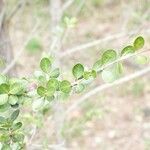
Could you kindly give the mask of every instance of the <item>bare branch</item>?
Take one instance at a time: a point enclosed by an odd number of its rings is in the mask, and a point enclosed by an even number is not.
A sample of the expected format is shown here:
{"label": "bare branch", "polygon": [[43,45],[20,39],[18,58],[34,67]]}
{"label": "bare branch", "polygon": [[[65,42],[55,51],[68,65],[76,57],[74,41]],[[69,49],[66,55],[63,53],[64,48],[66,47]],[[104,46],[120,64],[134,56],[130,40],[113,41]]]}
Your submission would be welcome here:
{"label": "bare branch", "polygon": [[25,47],[27,44],[31,39],[37,30],[37,29],[39,25],[39,23],[37,23],[34,27],[32,31],[31,32],[31,33],[28,38],[23,45],[22,49],[20,49],[20,50],[17,54],[17,55],[10,63],[3,71],[2,74],[7,74],[12,67],[13,69],[13,67],[21,56],[23,52]]}
{"label": "bare branch", "polygon": [[7,17],[6,16],[6,21],[10,21],[18,11],[18,9],[19,11],[21,7],[22,9],[22,5],[23,7],[26,2],[26,0],[20,0],[15,6]]}
{"label": "bare branch", "polygon": [[73,4],[74,0],[69,0],[63,5],[62,10],[63,11],[65,11],[67,9]]}
{"label": "bare branch", "polygon": [[[83,44],[79,46],[69,49],[62,53],[60,55],[61,58],[72,54],[72,53],[82,50],[87,49],[94,46],[98,45],[103,42],[105,42],[111,40],[117,39],[125,36],[129,36],[130,34],[130,36],[138,32],[136,31],[132,31],[134,32],[124,33],[119,33],[112,35],[106,37],[101,39],[95,40],[91,42]],[[146,30],[141,33],[147,32],[146,33],[150,32],[150,29]]]}

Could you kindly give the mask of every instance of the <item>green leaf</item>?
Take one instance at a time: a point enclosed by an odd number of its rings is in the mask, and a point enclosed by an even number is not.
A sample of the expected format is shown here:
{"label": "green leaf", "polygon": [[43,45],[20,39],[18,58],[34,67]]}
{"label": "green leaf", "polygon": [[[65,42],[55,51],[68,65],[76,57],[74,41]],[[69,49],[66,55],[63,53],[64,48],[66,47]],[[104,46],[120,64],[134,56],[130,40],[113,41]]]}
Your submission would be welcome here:
{"label": "green leaf", "polygon": [[13,95],[11,95],[10,94],[9,99],[8,101],[10,105],[15,105],[18,101],[18,97]]}
{"label": "green leaf", "polygon": [[143,65],[148,63],[149,62],[149,58],[145,56],[137,56],[135,59],[136,63]]}
{"label": "green leaf", "polygon": [[103,63],[102,65],[102,60],[99,60],[95,62],[92,68],[93,70],[100,71],[98,70],[102,67]]}
{"label": "green leaf", "polygon": [[84,91],[85,87],[85,85],[83,84],[78,84],[75,88],[75,92],[78,93],[80,93]]}
{"label": "green leaf", "polygon": [[8,99],[8,95],[6,94],[0,94],[0,105],[5,105],[3,104],[7,103]]}
{"label": "green leaf", "polygon": [[5,76],[0,74],[0,84],[6,83],[7,81],[7,77]]}
{"label": "green leaf", "polygon": [[111,66],[111,67],[106,69],[102,71],[102,79],[105,81],[103,82],[109,83],[113,82],[119,78],[120,78],[123,72],[123,67],[121,63],[116,63],[115,65]]}
{"label": "green leaf", "polygon": [[16,133],[12,138],[13,142],[17,143],[18,142],[23,142],[25,136],[21,133]]}
{"label": "green leaf", "polygon": [[27,44],[26,48],[29,52],[34,53],[41,50],[42,48],[42,46],[40,40],[37,38],[32,38]]}
{"label": "green leaf", "polygon": [[63,80],[60,84],[60,90],[63,92],[68,94],[69,92],[70,94],[71,88],[71,83],[69,81],[65,80]]}
{"label": "green leaf", "polygon": [[77,79],[81,78],[84,73],[84,68],[82,64],[77,64],[73,67],[72,72],[73,74],[76,79]]}
{"label": "green leaf", "polygon": [[116,60],[117,56],[117,55],[116,51],[112,50],[108,50],[104,52],[102,56],[102,64],[105,64],[113,61]]}
{"label": "green leaf", "polygon": [[41,86],[40,85],[37,89],[37,93],[41,96],[44,97],[45,96],[47,91],[45,87]]}
{"label": "green leaf", "polygon": [[6,119],[4,117],[0,116],[0,124],[1,124],[5,123]]}
{"label": "green leaf", "polygon": [[22,123],[20,122],[18,122],[12,126],[12,130],[15,131],[21,128],[22,127]]}
{"label": "green leaf", "polygon": [[49,87],[47,90],[46,95],[48,98],[53,96],[56,90],[55,87]]}
{"label": "green leaf", "polygon": [[40,63],[41,70],[46,73],[48,73],[50,71],[51,65],[51,61],[47,58],[46,57],[42,59]]}
{"label": "green leaf", "polygon": [[51,79],[52,78],[56,78],[59,77],[60,73],[60,72],[59,68],[54,69],[50,74]]}
{"label": "green leaf", "polygon": [[10,109],[10,105],[7,103],[3,104],[5,105],[0,105],[0,112],[4,112]]}
{"label": "green leaf", "polygon": [[0,94],[4,94],[9,93],[9,85],[7,84],[1,84],[0,87]]}
{"label": "green leaf", "polygon": [[126,55],[127,54],[134,53],[135,52],[135,48],[133,46],[129,45],[130,46],[126,46],[121,52],[121,55]]}
{"label": "green leaf", "polygon": [[9,93],[12,94],[17,95],[15,94],[19,95],[17,94],[22,94],[24,92],[23,85],[22,87],[21,83],[15,83],[11,85],[10,84],[10,89]]}
{"label": "green leaf", "polygon": [[16,110],[11,114],[10,119],[12,121],[16,120],[19,115],[20,111],[18,110]]}
{"label": "green leaf", "polygon": [[115,76],[113,71],[109,70],[103,70],[101,76],[102,74],[102,77],[103,81],[107,83],[111,83],[116,80],[116,76]]}
{"label": "green leaf", "polygon": [[48,90],[52,88],[54,88],[56,91],[59,87],[59,81],[56,79],[50,79],[47,84],[47,88]]}
{"label": "green leaf", "polygon": [[97,74],[95,70],[92,70],[91,72],[91,76],[94,78],[96,78]]}
{"label": "green leaf", "polygon": [[39,98],[41,99],[37,99],[33,101],[32,105],[32,109],[35,111],[41,110],[39,109],[44,105],[44,101],[45,102],[43,98]]}
{"label": "green leaf", "polygon": [[86,81],[87,80],[90,79],[92,75],[91,72],[85,71],[83,77]]}
{"label": "green leaf", "polygon": [[143,48],[145,42],[143,37],[141,36],[140,36],[136,38],[133,44],[135,49],[138,50],[142,48]]}

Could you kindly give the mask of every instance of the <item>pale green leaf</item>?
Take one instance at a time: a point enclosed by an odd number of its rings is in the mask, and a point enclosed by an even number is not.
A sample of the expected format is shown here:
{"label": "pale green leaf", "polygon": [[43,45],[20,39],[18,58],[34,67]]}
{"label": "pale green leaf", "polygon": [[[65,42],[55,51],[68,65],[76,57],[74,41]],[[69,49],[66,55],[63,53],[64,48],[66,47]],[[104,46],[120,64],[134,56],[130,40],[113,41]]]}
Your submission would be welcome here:
{"label": "pale green leaf", "polygon": [[126,46],[121,52],[121,56],[122,55],[130,54],[135,52],[135,48],[133,46],[129,45],[130,46]]}
{"label": "pale green leaf", "polygon": [[65,80],[61,82],[60,85],[60,90],[65,93],[70,93],[71,89],[71,83],[69,81]]}
{"label": "pale green leaf", "polygon": [[8,104],[15,105],[18,101],[18,97],[13,95],[10,95],[9,98],[8,102],[10,103]]}
{"label": "pale green leaf", "polygon": [[60,72],[59,68],[54,69],[50,74],[51,79],[52,78],[56,78],[59,77],[60,73]]}
{"label": "pale green leaf", "polygon": [[8,99],[8,94],[0,94],[0,105],[3,105],[7,103]]}
{"label": "pale green leaf", "polygon": [[81,78],[84,73],[84,68],[82,64],[77,64],[73,67],[72,72],[73,74],[76,79],[77,79]]}
{"label": "pale green leaf", "polygon": [[50,71],[51,67],[51,61],[47,58],[46,57],[42,59],[40,63],[41,70],[46,73],[48,73]]}
{"label": "pale green leaf", "polygon": [[0,87],[0,94],[4,94],[9,93],[9,85],[4,83],[5,84],[1,84]]}
{"label": "pale green leaf", "polygon": [[10,90],[9,93],[11,94],[15,94],[13,95],[17,94],[18,95],[23,93],[24,92],[23,85],[20,83],[15,83],[11,85],[10,86]]}
{"label": "pale green leaf", "polygon": [[37,93],[41,96],[44,97],[45,96],[47,91],[45,87],[41,86],[40,85],[37,89]]}
{"label": "pale green leaf", "polygon": [[117,54],[115,50],[108,50],[104,52],[102,56],[102,64],[105,64],[113,61],[116,60],[117,56]]}
{"label": "pale green leaf", "polygon": [[141,36],[140,36],[136,38],[134,42],[134,44],[133,44],[135,49],[138,50],[142,48],[143,48],[145,42],[143,37]]}

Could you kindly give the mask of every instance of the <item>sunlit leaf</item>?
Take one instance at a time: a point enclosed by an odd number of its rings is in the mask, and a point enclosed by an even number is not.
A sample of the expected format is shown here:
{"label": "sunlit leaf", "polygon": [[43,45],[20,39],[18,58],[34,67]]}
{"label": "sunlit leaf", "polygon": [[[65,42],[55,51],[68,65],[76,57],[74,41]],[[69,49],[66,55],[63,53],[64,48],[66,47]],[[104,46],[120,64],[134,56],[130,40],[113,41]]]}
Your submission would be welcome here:
{"label": "sunlit leaf", "polygon": [[83,84],[78,84],[75,88],[75,92],[78,93],[80,93],[84,91],[85,87],[85,85]]}
{"label": "sunlit leaf", "polygon": [[44,99],[42,98],[38,99],[37,99],[33,101],[32,105],[32,109],[35,111],[39,110],[44,104]]}
{"label": "sunlit leaf", "polygon": [[98,71],[99,71],[102,66],[103,65],[102,60],[99,60],[95,62],[92,69]]}
{"label": "sunlit leaf", "polygon": [[7,103],[8,99],[8,94],[0,94],[0,105],[5,105],[3,104]]}
{"label": "sunlit leaf", "polygon": [[54,69],[50,74],[51,79],[52,78],[56,78],[59,77],[60,73],[60,72],[59,68]]}
{"label": "sunlit leaf", "polygon": [[48,73],[50,71],[51,67],[51,61],[47,58],[46,57],[42,59],[40,63],[40,66],[43,72]]}
{"label": "sunlit leaf", "polygon": [[58,80],[53,78],[54,79],[50,79],[47,84],[47,89],[53,88],[57,90],[59,87],[59,81]]}
{"label": "sunlit leaf", "polygon": [[135,49],[138,50],[142,48],[143,48],[145,42],[143,37],[141,36],[140,36],[136,38],[134,42],[134,44],[133,44]]}
{"label": "sunlit leaf", "polygon": [[10,95],[9,98],[8,102],[10,103],[8,104],[15,105],[18,101],[18,97],[13,95]]}
{"label": "sunlit leaf", "polygon": [[113,61],[116,60],[117,56],[117,54],[115,50],[108,50],[104,52],[102,56],[102,64],[105,64]]}
{"label": "sunlit leaf", "polygon": [[73,74],[76,79],[77,79],[81,78],[84,73],[84,68],[82,64],[77,64],[73,67],[72,72]]}
{"label": "sunlit leaf", "polygon": [[135,48],[133,46],[129,45],[130,46],[126,46],[121,52],[121,55],[126,55],[127,54],[134,53],[135,52]]}
{"label": "sunlit leaf", "polygon": [[0,84],[6,83],[7,81],[7,77],[5,76],[0,74]]}
{"label": "sunlit leaf", "polygon": [[37,88],[37,92],[40,96],[44,97],[45,96],[47,91],[46,88],[42,87],[44,86],[40,86]]}
{"label": "sunlit leaf", "polygon": [[148,63],[149,62],[149,58],[145,56],[136,56],[135,60],[136,62],[137,63],[143,65]]}
{"label": "sunlit leaf", "polygon": [[97,74],[95,70],[92,70],[91,72],[91,76],[94,78],[96,78]]}
{"label": "sunlit leaf", "polygon": [[5,84],[1,84],[0,87],[0,94],[4,94],[9,93],[9,85],[4,83]]}
{"label": "sunlit leaf", "polygon": [[85,80],[89,80],[87,79],[91,78],[91,72],[85,71],[83,77]]}
{"label": "sunlit leaf", "polygon": [[9,93],[12,94],[22,94],[24,89],[23,88],[22,84],[18,83],[13,83],[15,84],[10,85],[10,89]]}
{"label": "sunlit leaf", "polygon": [[103,81],[107,83],[110,83],[116,80],[116,76],[115,76],[113,71],[109,70],[106,70],[102,71],[102,75],[101,73]]}
{"label": "sunlit leaf", "polygon": [[60,85],[60,90],[65,93],[70,93],[71,89],[71,83],[69,81],[65,80],[61,82]]}

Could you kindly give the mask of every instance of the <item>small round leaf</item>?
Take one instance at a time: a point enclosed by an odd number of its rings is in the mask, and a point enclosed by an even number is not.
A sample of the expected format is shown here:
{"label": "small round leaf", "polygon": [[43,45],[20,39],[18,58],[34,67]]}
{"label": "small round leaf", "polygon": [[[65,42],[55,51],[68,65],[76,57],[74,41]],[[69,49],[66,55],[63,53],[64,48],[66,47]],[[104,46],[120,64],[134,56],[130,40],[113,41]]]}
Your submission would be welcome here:
{"label": "small round leaf", "polygon": [[8,101],[10,105],[15,105],[18,101],[18,97],[13,95],[11,95],[10,94],[9,99]]}
{"label": "small round leaf", "polygon": [[0,94],[0,105],[5,105],[3,104],[7,103],[8,99],[8,95],[6,94]]}
{"label": "small round leaf", "polygon": [[9,93],[9,85],[4,83],[5,84],[1,84],[0,87],[0,94],[4,94]]}
{"label": "small round leaf", "polygon": [[44,97],[45,96],[47,91],[46,88],[42,87],[44,86],[40,86],[37,88],[37,92],[40,96]]}
{"label": "small round leaf", "polygon": [[104,52],[102,56],[102,64],[105,64],[113,61],[117,58],[117,54],[115,50],[108,50]]}
{"label": "small round leaf", "polygon": [[72,72],[73,74],[76,79],[77,79],[81,78],[84,73],[84,68],[82,64],[77,64],[73,67]]}
{"label": "small round leaf", "polygon": [[50,71],[51,65],[51,61],[47,58],[46,57],[42,59],[40,63],[41,70],[46,73],[48,73]]}
{"label": "small round leaf", "polygon": [[70,94],[71,88],[71,83],[69,81],[65,80],[61,82],[60,85],[60,90],[63,92],[68,94],[69,92]]}
{"label": "small round leaf", "polygon": [[145,42],[143,37],[141,36],[140,36],[136,38],[134,42],[134,48],[137,50],[141,49],[144,45]]}
{"label": "small round leaf", "polygon": [[134,53],[135,52],[135,48],[133,46],[129,45],[130,46],[126,46],[121,52],[121,55],[126,55],[127,54]]}

